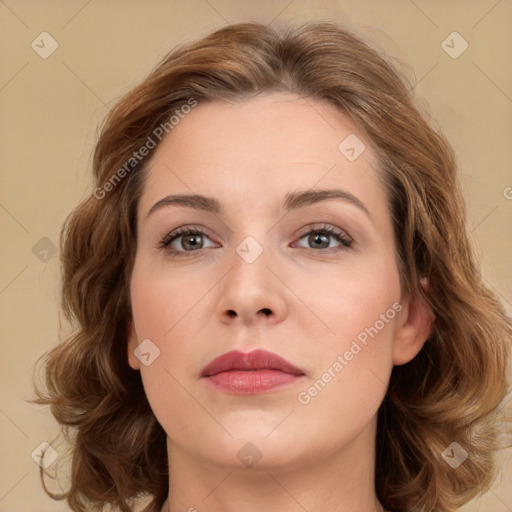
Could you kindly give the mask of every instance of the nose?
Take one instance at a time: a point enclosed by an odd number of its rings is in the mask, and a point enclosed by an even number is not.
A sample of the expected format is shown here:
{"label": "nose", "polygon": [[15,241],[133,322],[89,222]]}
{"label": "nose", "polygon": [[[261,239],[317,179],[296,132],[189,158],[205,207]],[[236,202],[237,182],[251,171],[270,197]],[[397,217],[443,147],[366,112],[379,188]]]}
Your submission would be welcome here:
{"label": "nose", "polygon": [[228,324],[236,323],[248,326],[261,322],[276,324],[282,321],[286,314],[287,307],[286,296],[286,287],[275,262],[271,262],[266,250],[261,253],[253,262],[248,262],[235,251],[230,263],[231,267],[224,279],[221,296],[219,300],[217,312],[222,322]]}

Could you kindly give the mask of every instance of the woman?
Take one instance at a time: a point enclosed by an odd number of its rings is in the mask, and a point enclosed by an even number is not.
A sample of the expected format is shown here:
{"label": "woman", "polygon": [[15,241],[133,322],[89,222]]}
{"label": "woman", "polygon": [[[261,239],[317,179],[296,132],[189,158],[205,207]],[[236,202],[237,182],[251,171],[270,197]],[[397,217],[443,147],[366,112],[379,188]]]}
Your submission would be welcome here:
{"label": "woman", "polygon": [[451,511],[488,489],[495,476],[495,460],[506,393],[506,365],[510,354],[512,326],[496,296],[484,285],[467,238],[464,203],[458,184],[453,153],[445,138],[430,126],[412,103],[411,88],[378,52],[343,28],[331,23],[313,23],[277,31],[256,22],[227,26],[201,40],[173,49],[142,83],[118,102],[107,118],[94,154],[95,190],[69,217],[62,234],[63,306],[77,332],[49,353],[46,362],[47,390],[38,393],[38,403],[50,404],[57,421],[74,433],[71,488],[64,494],[73,510],[108,506],[128,512],[140,498],[149,497],[145,512],[261,510],[288,511]]}

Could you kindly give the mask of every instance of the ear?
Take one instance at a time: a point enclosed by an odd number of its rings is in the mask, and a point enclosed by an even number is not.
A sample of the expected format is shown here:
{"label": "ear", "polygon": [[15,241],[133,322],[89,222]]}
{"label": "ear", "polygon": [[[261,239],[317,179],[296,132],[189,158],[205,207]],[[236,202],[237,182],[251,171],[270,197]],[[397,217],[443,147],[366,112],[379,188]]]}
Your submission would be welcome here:
{"label": "ear", "polygon": [[[411,297],[404,301],[402,311],[400,312],[399,323],[393,345],[393,352],[392,356],[394,365],[402,365],[408,363],[417,355],[432,332],[433,324],[435,318],[433,313],[420,297]],[[428,286],[426,280],[422,279],[421,284],[426,290]]]}
{"label": "ear", "polygon": [[128,361],[131,368],[135,370],[140,370],[140,360],[135,356],[134,351],[138,345],[137,338],[134,325],[133,320],[130,320],[127,327],[127,341]]}

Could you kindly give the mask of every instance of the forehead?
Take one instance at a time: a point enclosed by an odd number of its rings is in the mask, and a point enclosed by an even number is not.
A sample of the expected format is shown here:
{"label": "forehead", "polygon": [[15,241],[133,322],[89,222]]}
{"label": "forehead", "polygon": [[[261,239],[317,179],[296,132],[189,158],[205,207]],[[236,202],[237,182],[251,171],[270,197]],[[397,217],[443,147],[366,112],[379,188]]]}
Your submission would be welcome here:
{"label": "forehead", "polygon": [[382,195],[377,176],[377,162],[369,141],[349,118],[329,103],[301,97],[288,93],[266,93],[250,99],[233,102],[201,102],[178,122],[159,145],[148,167],[145,185],[140,205],[145,212],[165,193],[195,193],[218,197],[221,203],[237,208],[248,208],[275,211],[270,203],[282,200],[286,192],[310,188],[342,188],[374,204]]}

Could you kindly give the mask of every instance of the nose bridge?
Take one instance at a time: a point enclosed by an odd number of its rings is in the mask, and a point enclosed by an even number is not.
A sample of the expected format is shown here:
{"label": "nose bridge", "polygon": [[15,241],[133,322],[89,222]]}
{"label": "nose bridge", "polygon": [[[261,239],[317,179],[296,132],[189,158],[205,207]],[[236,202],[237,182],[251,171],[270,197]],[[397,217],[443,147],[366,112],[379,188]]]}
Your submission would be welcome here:
{"label": "nose bridge", "polygon": [[[251,323],[260,317],[271,317],[277,321],[284,314],[285,306],[285,301],[282,288],[283,286],[270,269],[275,266],[272,262],[272,248],[264,246],[262,239],[264,235],[259,236],[261,242],[257,240],[255,236],[248,235],[235,247],[230,264],[231,270],[227,273],[218,312],[223,320],[238,318],[245,323]],[[269,236],[265,241],[268,245]]]}

